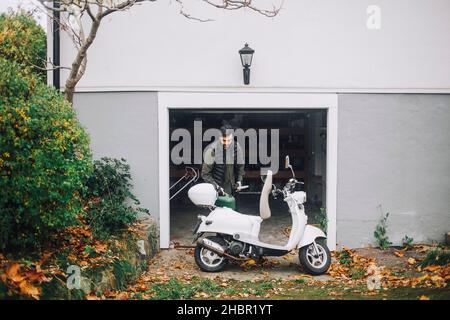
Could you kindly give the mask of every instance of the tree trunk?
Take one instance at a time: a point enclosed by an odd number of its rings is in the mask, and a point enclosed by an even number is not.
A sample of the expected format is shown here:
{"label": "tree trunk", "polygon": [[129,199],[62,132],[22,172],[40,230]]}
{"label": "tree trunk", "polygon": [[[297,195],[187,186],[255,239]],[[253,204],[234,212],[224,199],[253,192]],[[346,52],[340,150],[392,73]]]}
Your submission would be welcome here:
{"label": "tree trunk", "polygon": [[73,106],[73,98],[76,86],[84,74],[86,69],[87,61],[87,52],[96,37],[100,24],[102,18],[99,15],[92,23],[89,35],[83,45],[79,49],[75,58],[72,64],[72,68],[68,77],[65,84],[65,97]]}
{"label": "tree trunk", "polygon": [[71,86],[69,87],[66,82],[65,88],[65,92],[64,93],[66,100],[70,102],[71,105],[73,105],[73,99],[75,90],[75,86]]}

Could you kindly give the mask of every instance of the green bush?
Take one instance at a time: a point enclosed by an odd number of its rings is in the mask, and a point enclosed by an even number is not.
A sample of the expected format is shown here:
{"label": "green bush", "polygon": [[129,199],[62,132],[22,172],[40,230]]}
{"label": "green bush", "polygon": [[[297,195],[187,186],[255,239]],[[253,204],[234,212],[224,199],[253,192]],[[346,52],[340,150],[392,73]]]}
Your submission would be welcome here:
{"label": "green bush", "polygon": [[319,227],[325,234],[327,233],[327,229],[328,221],[326,208],[321,207],[320,210],[320,211],[317,217],[319,225]]}
{"label": "green bush", "polygon": [[414,243],[414,239],[413,238],[408,236],[409,235],[405,235],[402,240],[402,245],[407,249],[412,248]]}
{"label": "green bush", "polygon": [[73,223],[81,208],[81,193],[92,170],[88,136],[77,120],[76,115],[71,106],[59,92],[47,86],[33,75],[26,72],[21,64],[0,57],[0,132],[0,250],[23,248],[33,248],[45,241],[51,234]]}
{"label": "green bush", "polygon": [[4,58],[15,62],[21,65],[23,72],[28,75],[33,73],[37,73],[40,80],[45,79],[45,72],[41,69],[45,67],[46,55],[46,36],[45,32],[42,28],[33,18],[30,14],[24,11],[20,11],[16,13],[4,14],[0,14],[0,56]]}
{"label": "green bush", "polygon": [[381,250],[385,250],[389,248],[392,244],[393,243],[389,241],[389,239],[387,235],[387,219],[389,215],[389,213],[384,214],[386,215],[383,214],[382,218],[380,220],[375,229],[374,234],[375,239],[378,246]]}
{"label": "green bush", "polygon": [[139,207],[140,203],[131,191],[131,181],[130,168],[125,159],[113,159],[104,157],[99,160],[94,161],[94,169],[93,174],[88,181],[85,197],[89,200],[89,207],[86,213],[86,218],[96,236],[101,237],[105,237],[127,227],[136,221],[139,212],[148,213],[148,210]]}

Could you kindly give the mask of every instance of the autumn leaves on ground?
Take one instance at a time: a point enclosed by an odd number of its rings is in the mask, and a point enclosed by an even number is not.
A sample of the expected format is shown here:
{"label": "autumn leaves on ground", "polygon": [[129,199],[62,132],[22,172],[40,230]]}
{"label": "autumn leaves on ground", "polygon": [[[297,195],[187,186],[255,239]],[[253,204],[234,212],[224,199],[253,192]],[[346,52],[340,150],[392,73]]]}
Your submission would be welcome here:
{"label": "autumn leaves on ground", "polygon": [[[450,292],[447,286],[450,279],[450,263],[447,248],[419,245],[410,248],[392,249],[384,251],[374,248],[351,250],[347,248],[334,253],[333,262],[326,276],[312,277],[304,274],[297,263],[297,254],[293,252],[285,258],[266,258],[262,264],[247,263],[229,266],[225,272],[218,274],[206,274],[199,271],[192,257],[192,249],[174,249],[161,252],[150,264],[148,271],[133,285],[126,291],[111,294],[113,298],[128,299],[423,299],[450,299]],[[371,279],[378,283],[370,284]]]}
{"label": "autumn leaves on ground", "polygon": [[[217,274],[203,273],[196,267],[191,248],[177,248],[162,251],[150,260],[140,276],[134,276],[122,270],[124,278],[118,290],[98,287],[90,292],[75,289],[69,290],[66,285],[67,278],[66,267],[71,264],[79,265],[83,273],[101,273],[105,268],[123,260],[123,240],[116,237],[106,241],[95,240],[87,226],[70,228],[58,236],[63,245],[58,248],[49,248],[38,256],[12,260],[0,255],[0,288],[3,298],[18,299],[42,299],[69,298],[94,300],[109,299],[289,299],[450,299],[450,292],[448,285],[450,274],[449,248],[441,246],[416,245],[408,248],[390,248],[386,250],[371,248],[352,250],[346,248],[333,253],[333,263],[325,276],[313,277],[304,274],[297,262],[297,254],[294,252],[284,258],[272,258],[264,259],[262,264],[257,264],[250,260],[240,265],[230,265],[225,272]],[[132,227],[125,233],[135,240],[138,228]],[[61,295],[61,291],[67,291],[70,295]]]}

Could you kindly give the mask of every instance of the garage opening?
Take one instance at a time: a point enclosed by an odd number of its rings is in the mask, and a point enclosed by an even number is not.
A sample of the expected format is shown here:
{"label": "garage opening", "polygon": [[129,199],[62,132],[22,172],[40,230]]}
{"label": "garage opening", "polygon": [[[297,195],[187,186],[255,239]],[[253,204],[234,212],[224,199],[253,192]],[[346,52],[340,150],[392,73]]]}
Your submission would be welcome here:
{"label": "garage opening", "polygon": [[[180,141],[173,138],[173,132],[181,127],[194,135],[195,123],[201,123],[201,137],[206,130],[214,128],[218,129],[224,124],[230,124],[233,128],[245,130],[254,129],[260,132],[267,132],[267,139],[271,142],[271,129],[278,129],[278,158],[279,170],[274,176],[274,183],[279,186],[283,185],[291,176],[290,170],[284,169],[284,159],[288,154],[298,180],[304,181],[304,186],[299,186],[299,190],[305,190],[308,198],[305,208],[310,224],[326,225],[326,183],[327,109],[248,110],[244,109],[225,110],[221,109],[170,109],[169,114],[169,145],[171,151]],[[201,164],[195,164],[194,144],[196,139],[191,139],[191,150],[184,157],[182,163],[174,163],[174,159],[170,157],[170,194],[170,239],[173,244],[182,246],[191,245],[193,239],[192,230],[196,224],[198,214],[207,214],[208,210],[197,207],[191,203],[187,195],[187,189],[196,183],[203,182],[201,176]],[[248,188],[236,194],[236,204],[238,212],[246,214],[259,215],[259,198],[263,183],[261,179],[261,167],[268,168],[267,163],[262,163],[258,157],[257,163],[250,163],[249,154],[249,142],[242,146],[245,156],[245,174],[243,182]],[[276,244],[285,244],[288,240],[291,218],[286,203],[281,199],[271,199],[270,204],[272,211],[272,217],[261,224],[260,240]],[[202,150],[213,141],[202,141]],[[197,172],[200,176],[195,178]]]}

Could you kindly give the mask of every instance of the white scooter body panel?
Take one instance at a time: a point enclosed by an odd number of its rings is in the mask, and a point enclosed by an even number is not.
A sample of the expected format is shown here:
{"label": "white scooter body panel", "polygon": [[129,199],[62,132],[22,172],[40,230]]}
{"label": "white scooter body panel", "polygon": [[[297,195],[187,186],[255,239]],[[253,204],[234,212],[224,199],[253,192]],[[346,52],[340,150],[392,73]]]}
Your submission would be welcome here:
{"label": "white scooter body panel", "polygon": [[320,229],[314,226],[310,225],[306,225],[304,231],[304,232],[300,241],[298,244],[297,248],[300,248],[307,245],[311,244],[315,239],[320,238],[326,238],[326,236],[324,232]]}
{"label": "white scooter body panel", "polygon": [[[232,236],[236,234],[249,236],[258,239],[258,236],[262,219],[258,216],[254,216],[241,214],[227,207],[218,207],[213,210],[202,222],[199,227],[197,233],[202,233],[206,232],[227,234]],[[208,225],[206,221],[210,222]]]}

